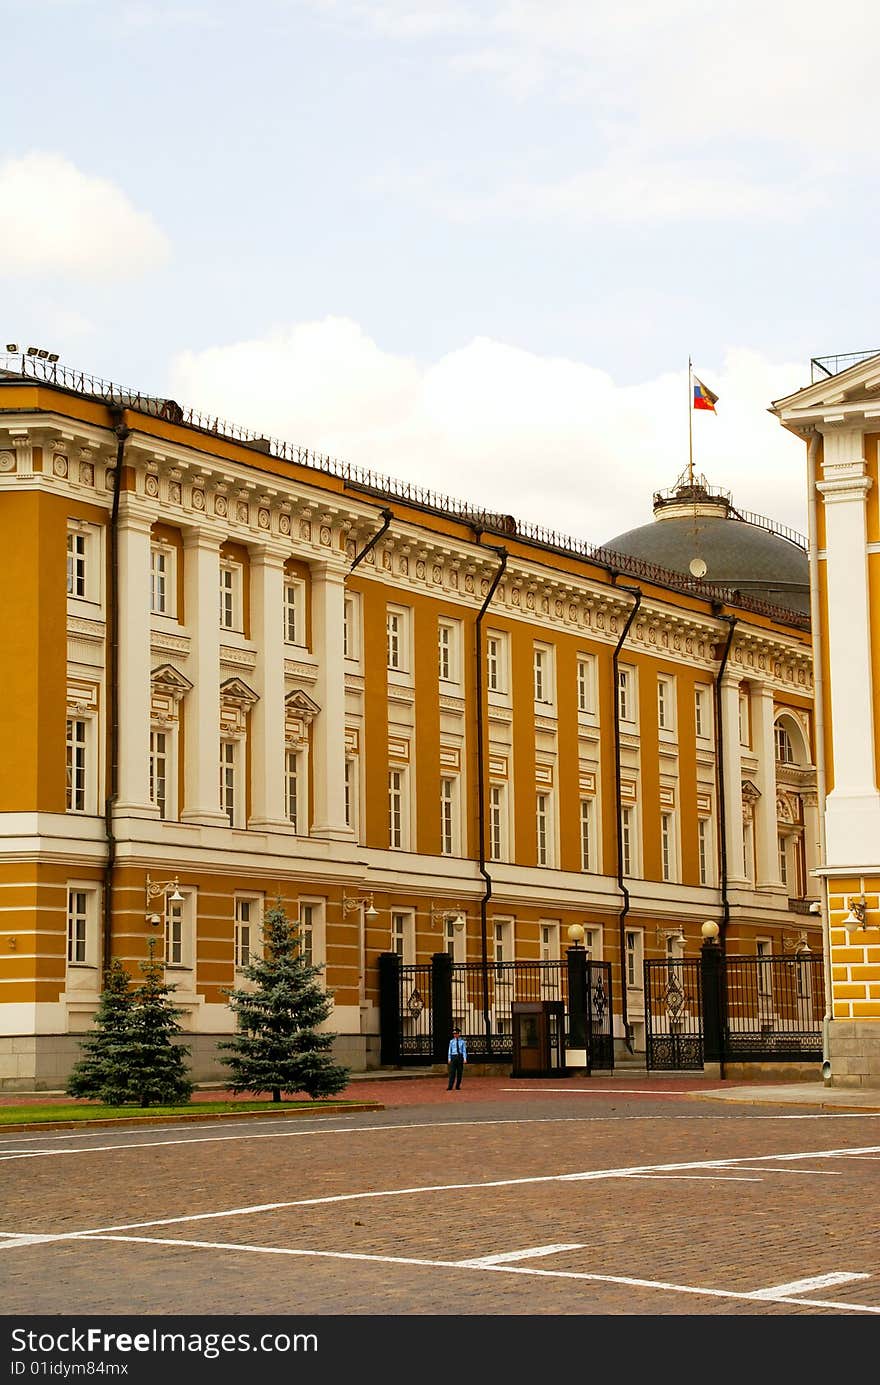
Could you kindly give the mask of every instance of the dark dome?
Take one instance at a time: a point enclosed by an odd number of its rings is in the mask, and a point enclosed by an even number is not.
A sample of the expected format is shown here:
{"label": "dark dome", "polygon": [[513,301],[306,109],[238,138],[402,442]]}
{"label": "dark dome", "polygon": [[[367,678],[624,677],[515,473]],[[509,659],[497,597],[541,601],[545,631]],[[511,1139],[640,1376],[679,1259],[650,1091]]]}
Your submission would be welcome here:
{"label": "dark dome", "polygon": [[689,567],[693,559],[702,559],[706,566],[704,582],[718,584],[787,609],[810,615],[808,555],[795,534],[756,516],[742,517],[733,505],[728,494],[709,487],[701,477],[701,484],[683,485],[654,496],[654,521],[609,539],[602,547],[687,575],[702,575]]}

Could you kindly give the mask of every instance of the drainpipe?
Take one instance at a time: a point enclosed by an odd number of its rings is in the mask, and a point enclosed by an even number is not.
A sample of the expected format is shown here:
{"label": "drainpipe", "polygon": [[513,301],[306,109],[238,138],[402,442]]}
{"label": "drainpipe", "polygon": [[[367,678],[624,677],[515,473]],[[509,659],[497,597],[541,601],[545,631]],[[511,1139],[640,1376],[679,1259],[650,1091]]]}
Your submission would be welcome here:
{"label": "drainpipe", "polygon": [[393,512],[387,508],[379,511],[384,522],[382,526],[372,537],[355,557],[352,562],[349,569],[349,576],[360,563],[379,541],[389,527],[393,517]]}
{"label": "drainpipe", "polygon": [[115,407],[111,411],[117,443],[113,491],[108,540],[109,545],[108,620],[109,632],[106,703],[109,714],[109,735],[107,785],[104,814],[107,854],[104,871],[102,932],[102,968],[105,978],[111,962],[112,944],[113,895],[116,859],[116,844],[113,817],[118,791],[119,735],[119,689],[118,666],[119,662],[118,557],[118,519],[125,445],[130,432],[124,421],[124,411]]}
{"label": "drainpipe", "polygon": [[[819,847],[820,866],[826,866],[825,802],[826,792],[826,773],[824,731],[824,707],[823,646],[819,597],[816,482],[820,434],[812,429],[808,443],[808,539],[810,586],[810,605],[814,690],[814,731],[817,784]],[[829,1025],[833,1017],[827,878],[823,876],[820,881],[825,1009],[822,1028],[822,1076],[827,1082],[831,1076],[831,1064],[829,1052]]]}
{"label": "drainpipe", "polygon": [[[625,1042],[630,1054],[634,1052],[632,1027],[629,1023],[626,984],[625,922],[630,908],[630,896],[624,880],[621,823],[621,759],[618,661],[620,652],[641,603],[642,594],[639,588],[624,586],[617,589],[631,594],[635,600],[616,645],[613,656],[614,716],[617,871],[617,885],[624,899],[619,918],[619,943],[622,1009],[621,1014]],[[617,574],[612,572],[612,582],[616,581]]]}
{"label": "drainpipe", "polygon": [[[491,1056],[492,1046],[488,984],[487,906],[492,894],[492,881],[486,865],[485,818],[485,761],[483,695],[483,655],[482,622],[496,590],[506,569],[508,556],[506,548],[481,544],[498,556],[500,563],[476,618],[476,688],[478,821],[479,867],[485,886],[480,905],[481,931],[481,953],[484,1027],[487,1046],[487,1054]],[[480,529],[475,529],[476,542],[480,545]]]}
{"label": "drainpipe", "polygon": [[730,914],[730,907],[728,895],[728,862],[727,851],[724,762],[724,731],[722,711],[722,681],[731,648],[737,617],[720,615],[717,603],[714,612],[728,624],[728,633],[714,685],[715,719],[715,751],[719,830],[719,858],[722,911],[722,920],[719,932],[719,944],[723,954],[726,949],[726,935]]}

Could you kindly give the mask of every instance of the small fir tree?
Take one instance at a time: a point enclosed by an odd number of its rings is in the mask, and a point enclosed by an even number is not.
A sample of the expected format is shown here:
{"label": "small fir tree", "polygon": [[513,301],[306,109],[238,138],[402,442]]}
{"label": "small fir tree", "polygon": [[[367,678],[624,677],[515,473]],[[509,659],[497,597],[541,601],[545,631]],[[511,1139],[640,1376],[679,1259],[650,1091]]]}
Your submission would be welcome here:
{"label": "small fir tree", "polygon": [[114,960],[106,972],[92,1031],[83,1038],[80,1045],[83,1055],[74,1066],[67,1083],[66,1090],[70,1096],[99,1100],[109,1105],[121,1105],[130,1100],[131,1034],[134,998],[128,972],[119,960]]}
{"label": "small fir tree", "polygon": [[130,1034],[128,1082],[132,1100],[144,1107],[156,1104],[182,1104],[188,1101],[193,1089],[186,1060],[189,1054],[188,1048],[173,1041],[182,1031],[179,1021],[180,1011],[174,1007],[171,997],[176,987],[165,983],[162,964],[155,959],[155,941],[150,939],[148,961],[139,963],[144,979],[134,997]]}
{"label": "small fir tree", "polygon": [[264,955],[243,968],[245,977],[255,985],[253,989],[228,990],[230,1006],[237,1019],[239,1033],[218,1047],[230,1054],[221,1058],[233,1074],[232,1091],[272,1092],[273,1101],[280,1102],[282,1093],[306,1092],[312,1099],[333,1095],[347,1087],[348,1069],[334,1062],[330,1054],[335,1034],[316,1031],[332,1012],[332,999],[318,984],[323,967],[310,965],[303,955],[297,928],[289,921],[279,899],[267,913],[263,930]]}

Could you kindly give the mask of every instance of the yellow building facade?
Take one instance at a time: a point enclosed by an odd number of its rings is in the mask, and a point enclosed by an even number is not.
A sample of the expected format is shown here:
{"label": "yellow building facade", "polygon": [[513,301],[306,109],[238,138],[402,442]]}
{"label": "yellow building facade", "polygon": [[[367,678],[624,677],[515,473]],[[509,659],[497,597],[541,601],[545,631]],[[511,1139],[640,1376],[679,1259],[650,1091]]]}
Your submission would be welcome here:
{"label": "yellow building facade", "polygon": [[200,1081],[222,1076],[215,1044],[233,1028],[225,993],[259,945],[262,913],[280,898],[333,993],[337,1056],[359,1070],[379,1060],[378,955],[391,951],[414,963],[446,950],[460,961],[562,958],[571,924],[583,925],[590,954],[611,964],[617,1044],[636,1053],[644,1048],[643,960],[698,949],[703,921],[718,921],[727,950],[770,955],[822,940],[809,900],[819,852],[811,644],[805,617],[711,588],[286,446],[84,376],[34,378],[23,369],[0,372],[0,552],[4,597],[4,762],[0,785],[0,1087],[23,1090],[62,1087],[96,1007],[105,964],[118,956],[136,973],[152,937],[163,954]]}
{"label": "yellow building facade", "polygon": [[813,362],[814,383],[772,406],[782,425],[806,441],[815,650],[818,775],[824,840],[819,875],[823,882],[830,992],[827,1018],[826,1081],[839,1086],[880,1086],[880,497],[878,493],[878,446],[880,442],[880,354],[818,359]]}

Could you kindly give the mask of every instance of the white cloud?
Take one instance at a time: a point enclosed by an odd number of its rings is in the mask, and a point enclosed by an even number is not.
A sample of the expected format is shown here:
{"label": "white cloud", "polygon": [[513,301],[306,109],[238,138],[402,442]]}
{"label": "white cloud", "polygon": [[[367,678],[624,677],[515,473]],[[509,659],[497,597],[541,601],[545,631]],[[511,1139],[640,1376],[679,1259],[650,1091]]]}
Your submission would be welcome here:
{"label": "white cloud", "polygon": [[[351,320],[332,318],[282,329],[265,339],[185,353],[173,362],[171,391],[180,401],[365,467],[598,544],[650,518],[652,492],[671,486],[688,463],[687,369],[633,385],[619,385],[605,372],[581,362],[544,357],[481,337],[424,367],[383,351]],[[772,363],[755,352],[731,348],[720,363],[698,363],[698,375],[719,395],[718,414],[693,414],[695,470],[705,472],[710,482],[732,490],[737,505],[804,530],[806,486],[803,449],[767,412],[770,402],[806,383],[801,365]]]}
{"label": "white cloud", "polygon": [[170,250],[168,239],[149,214],[137,209],[117,186],[102,178],[86,175],[62,155],[33,152],[0,164],[0,273],[68,276],[80,278],[123,278],[141,274],[165,262]]}

